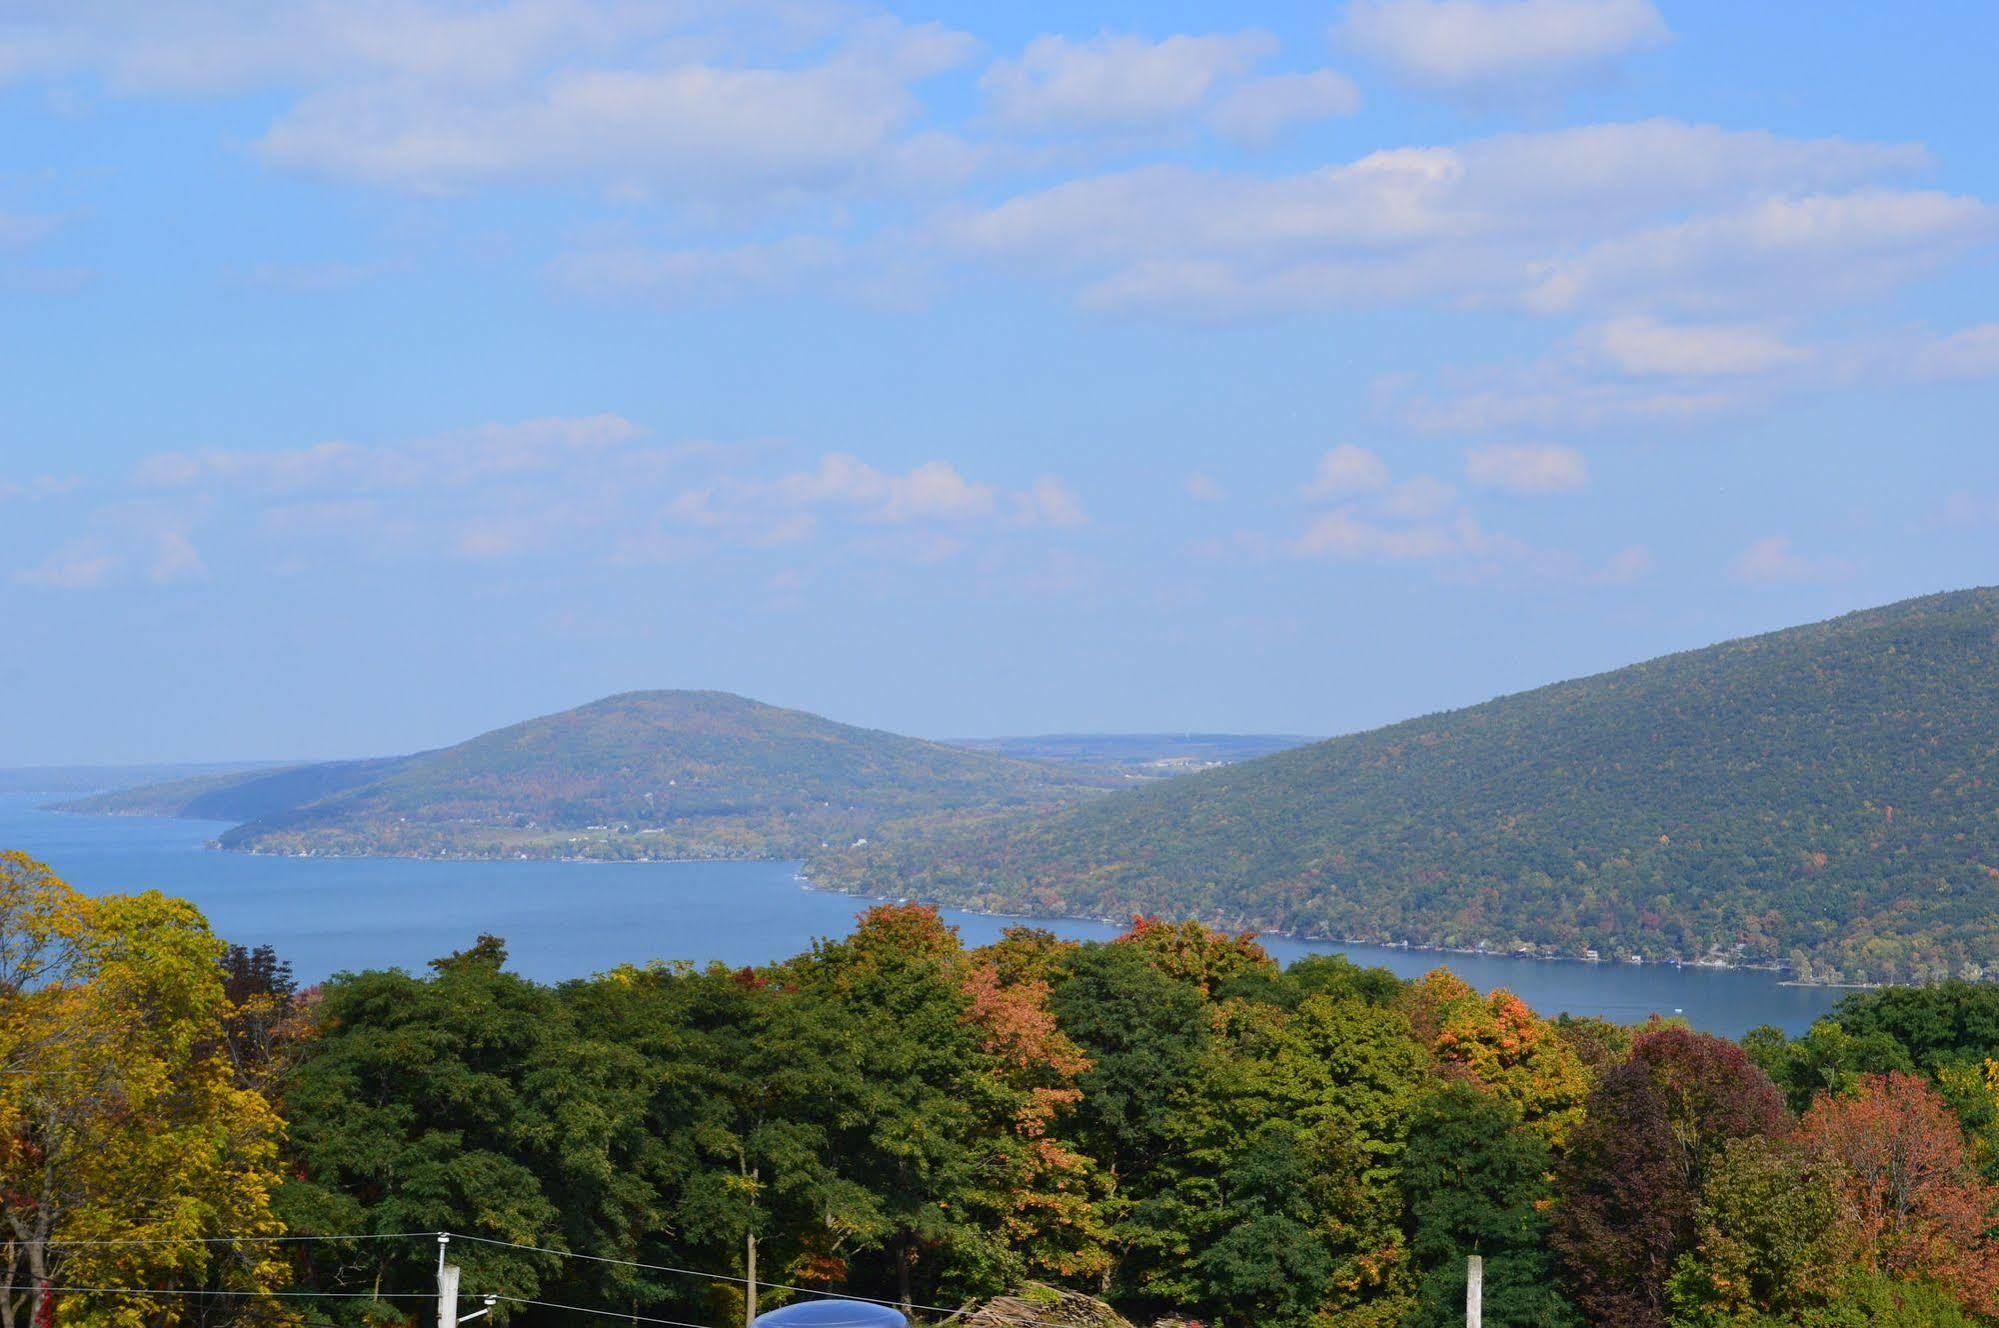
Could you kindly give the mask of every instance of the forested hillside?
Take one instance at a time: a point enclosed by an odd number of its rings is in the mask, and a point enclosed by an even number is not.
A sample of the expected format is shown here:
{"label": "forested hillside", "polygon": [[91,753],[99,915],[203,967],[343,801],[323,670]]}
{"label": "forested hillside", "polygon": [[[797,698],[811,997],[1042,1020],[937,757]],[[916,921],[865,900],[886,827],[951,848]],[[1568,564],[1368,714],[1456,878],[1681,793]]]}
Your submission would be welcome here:
{"label": "forested hillside", "polygon": [[1144,921],[1113,942],[1076,944],[1025,928],[974,949],[922,905],[869,909],[849,935],[755,970],[655,964],[547,987],[510,972],[503,941],[482,936],[423,972],[354,971],[302,992],[269,950],[225,949],[190,905],[155,894],[85,898],[22,856],[0,854],[0,941],[36,978],[0,983],[0,1186],[11,1238],[0,1244],[0,1322],[82,1328],[408,1327],[432,1321],[439,1231],[464,1273],[462,1305],[491,1301],[496,1324],[729,1323],[805,1295],[857,1295],[907,1306],[914,1323],[1049,1328],[1451,1328],[1463,1322],[1465,1255],[1483,1257],[1486,1328],[1967,1328],[1999,1322],[1999,987],[1963,985],[1857,995],[1799,1039],[1760,1029],[1739,1044],[1656,1019],[1633,1026],[1540,1016],[1504,991],[1481,994],[1441,969],[1411,983],[1325,955],[1280,968],[1250,937]]}
{"label": "forested hillside", "polygon": [[1943,594],[1695,651],[1113,795],[1060,813],[884,839],[816,859],[810,871],[828,884],[1006,911],[1114,916],[1151,912],[1339,938],[1582,955],[1795,962],[1800,976],[1822,980],[1926,979],[1999,967],[1999,590]]}
{"label": "forested hillside", "polygon": [[718,692],[632,692],[488,733],[443,750],[375,761],[327,763],[128,792],[67,804],[65,810],[96,813],[141,812],[244,821],[221,837],[225,847],[256,851],[475,856],[550,856],[603,858],[792,857],[869,835],[902,818],[942,814],[972,816],[1078,799],[1120,780],[1105,772],[1032,763],[852,726]]}

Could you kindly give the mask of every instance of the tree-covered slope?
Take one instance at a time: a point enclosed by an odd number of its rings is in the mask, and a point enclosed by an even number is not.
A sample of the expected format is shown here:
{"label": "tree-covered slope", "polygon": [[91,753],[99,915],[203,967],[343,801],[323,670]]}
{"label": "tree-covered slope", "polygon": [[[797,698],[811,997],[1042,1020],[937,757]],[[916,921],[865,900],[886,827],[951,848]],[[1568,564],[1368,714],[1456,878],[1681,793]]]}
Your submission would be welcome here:
{"label": "tree-covered slope", "polygon": [[412,757],[320,762],[221,772],[120,789],[60,804],[60,810],[81,814],[156,816],[242,822],[279,814],[377,778]]}
{"label": "tree-covered slope", "polygon": [[1061,812],[882,840],[814,860],[813,874],[832,884],[1010,911],[1108,916],[1153,912],[1351,939],[1656,958],[1809,961],[1820,980],[1908,978],[1999,964],[1999,590],[1942,594],[1687,653],[1113,795]]}
{"label": "tree-covered slope", "polygon": [[372,762],[337,762],[131,793],[69,805],[79,811],[145,811],[243,821],[221,837],[226,847],[263,851],[476,856],[571,856],[613,858],[800,856],[828,842],[849,842],[906,817],[987,814],[1077,798],[1116,781],[1107,774],[1026,762],[843,724],[723,693],[659,691],[626,694],[494,731],[442,750]]}

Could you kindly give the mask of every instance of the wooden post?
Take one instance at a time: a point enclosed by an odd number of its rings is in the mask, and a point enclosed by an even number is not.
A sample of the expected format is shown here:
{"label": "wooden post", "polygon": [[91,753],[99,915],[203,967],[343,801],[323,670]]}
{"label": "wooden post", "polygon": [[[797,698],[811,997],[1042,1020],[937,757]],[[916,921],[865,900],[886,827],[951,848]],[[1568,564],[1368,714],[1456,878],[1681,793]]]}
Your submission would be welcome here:
{"label": "wooden post", "polygon": [[1483,1270],[1482,1257],[1478,1255],[1468,1256],[1466,1270],[1466,1328],[1482,1328],[1482,1292]]}

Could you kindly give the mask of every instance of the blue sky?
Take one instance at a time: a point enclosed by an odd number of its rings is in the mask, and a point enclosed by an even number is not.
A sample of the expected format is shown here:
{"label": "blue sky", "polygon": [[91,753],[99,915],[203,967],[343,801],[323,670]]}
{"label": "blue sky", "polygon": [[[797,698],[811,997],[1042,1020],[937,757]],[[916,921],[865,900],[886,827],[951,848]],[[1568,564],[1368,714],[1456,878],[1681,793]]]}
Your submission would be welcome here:
{"label": "blue sky", "polygon": [[400,0],[0,1],[0,688],[0,764],[364,754],[426,746],[629,687],[709,686],[926,736],[1143,728],[1339,732],[1906,595],[1999,580],[1999,151],[1986,113],[1999,16],[1985,3],[1753,5],[1636,0],[1339,0],[1318,4],[898,4]]}

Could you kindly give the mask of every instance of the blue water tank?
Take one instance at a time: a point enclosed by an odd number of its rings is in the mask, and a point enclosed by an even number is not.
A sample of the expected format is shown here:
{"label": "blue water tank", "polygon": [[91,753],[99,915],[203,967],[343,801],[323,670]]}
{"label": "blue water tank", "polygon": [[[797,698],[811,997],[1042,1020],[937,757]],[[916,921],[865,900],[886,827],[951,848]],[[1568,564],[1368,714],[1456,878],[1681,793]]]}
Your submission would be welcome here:
{"label": "blue water tank", "polygon": [[754,1321],[755,1328],[908,1328],[907,1318],[893,1307],[861,1301],[833,1298],[800,1301],[760,1314]]}

